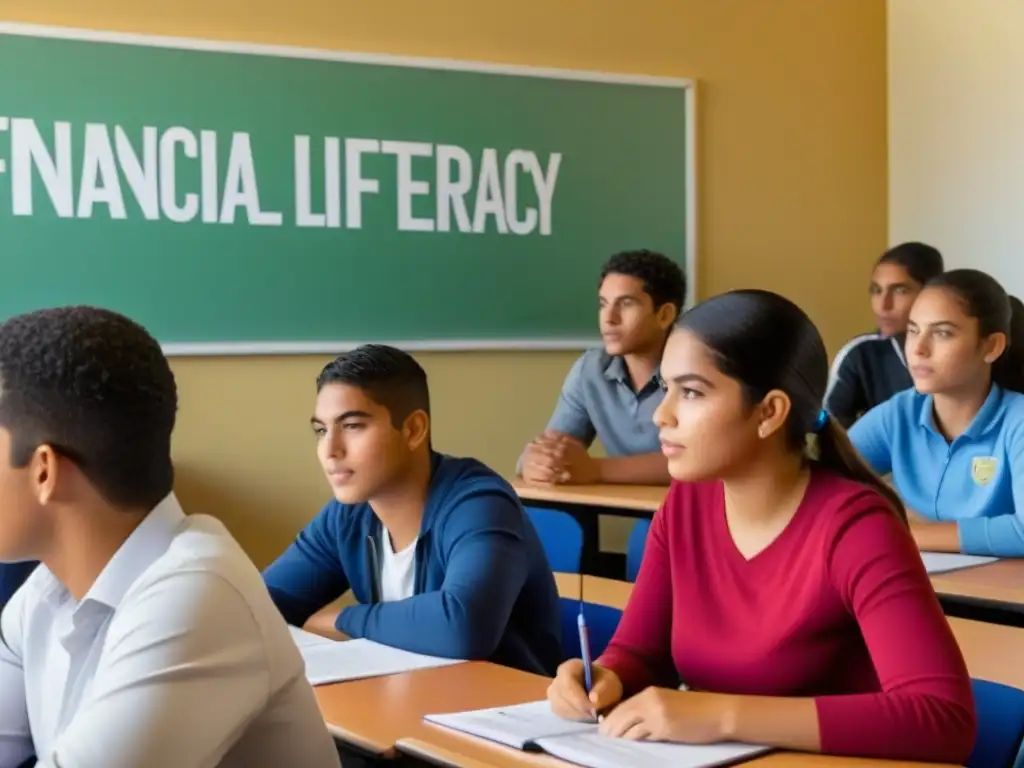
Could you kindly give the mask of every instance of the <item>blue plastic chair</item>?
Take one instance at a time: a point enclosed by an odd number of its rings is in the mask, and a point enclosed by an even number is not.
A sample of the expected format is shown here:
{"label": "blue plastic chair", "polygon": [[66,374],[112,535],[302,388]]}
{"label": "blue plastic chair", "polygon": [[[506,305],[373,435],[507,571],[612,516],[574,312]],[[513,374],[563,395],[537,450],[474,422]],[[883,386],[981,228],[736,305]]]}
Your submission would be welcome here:
{"label": "blue plastic chair", "polygon": [[980,679],[971,679],[978,720],[978,733],[974,748],[966,764],[967,768],[1013,768],[1024,738],[1024,691],[1007,685]]}
{"label": "blue plastic chair", "polygon": [[[583,602],[583,610],[589,636],[592,660],[596,660],[604,651],[614,635],[623,612],[616,608],[600,604]],[[560,601],[564,659],[580,658],[582,653],[579,640],[577,618],[580,608],[580,601],[562,597]]]}
{"label": "blue plastic chair", "polygon": [[533,507],[526,507],[525,511],[537,531],[544,549],[551,570],[555,572],[580,573],[583,545],[583,530],[575,518],[564,511]]}
{"label": "blue plastic chair", "polygon": [[638,520],[631,531],[628,541],[626,559],[626,581],[635,582],[639,571],[647,537],[651,523],[651,520]]}

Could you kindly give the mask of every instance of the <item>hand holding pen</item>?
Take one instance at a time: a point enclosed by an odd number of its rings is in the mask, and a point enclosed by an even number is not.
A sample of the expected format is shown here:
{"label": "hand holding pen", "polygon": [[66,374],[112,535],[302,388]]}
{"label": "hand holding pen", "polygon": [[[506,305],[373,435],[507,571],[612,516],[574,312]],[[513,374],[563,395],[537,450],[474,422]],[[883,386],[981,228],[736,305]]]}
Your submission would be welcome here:
{"label": "hand holding pen", "polygon": [[585,690],[584,670],[582,659],[573,659],[563,663],[559,668],[556,677],[548,687],[547,698],[555,714],[565,719],[579,721],[596,721],[598,716],[609,711],[621,701],[623,694],[622,684],[615,673],[596,664],[592,665],[593,686],[588,696]]}

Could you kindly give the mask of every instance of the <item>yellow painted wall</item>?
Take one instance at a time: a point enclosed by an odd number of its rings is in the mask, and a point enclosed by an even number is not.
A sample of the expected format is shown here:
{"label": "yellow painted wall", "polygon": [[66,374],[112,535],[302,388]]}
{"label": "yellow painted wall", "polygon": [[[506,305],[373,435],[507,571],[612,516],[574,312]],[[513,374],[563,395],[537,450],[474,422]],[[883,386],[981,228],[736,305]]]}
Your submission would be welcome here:
{"label": "yellow painted wall", "polygon": [[[699,82],[699,296],[745,286],[767,287],[788,295],[809,310],[833,349],[846,337],[868,326],[865,285],[869,264],[886,243],[886,143],[885,0],[525,0],[505,3],[449,0],[0,0],[0,19],[137,32],[696,78]],[[307,421],[321,358],[175,359],[182,401],[175,448],[181,497],[189,509],[221,516],[261,566],[313,515],[327,495],[316,466]],[[444,451],[478,456],[503,472],[510,471],[521,445],[542,427],[573,354],[458,353],[421,355],[430,377],[435,410],[435,443]]]}

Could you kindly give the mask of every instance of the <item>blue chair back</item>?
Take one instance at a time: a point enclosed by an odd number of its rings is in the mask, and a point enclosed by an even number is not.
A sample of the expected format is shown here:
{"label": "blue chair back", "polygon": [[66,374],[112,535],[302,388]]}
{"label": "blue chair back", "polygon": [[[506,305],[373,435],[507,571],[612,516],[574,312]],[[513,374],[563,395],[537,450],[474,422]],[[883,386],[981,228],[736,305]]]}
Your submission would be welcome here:
{"label": "blue chair back", "polygon": [[638,520],[631,531],[628,541],[626,559],[626,581],[635,582],[641,563],[647,537],[651,523],[651,520]]}
{"label": "blue chair back", "polygon": [[[589,636],[592,660],[596,660],[602,654],[614,635],[623,612],[616,608],[600,604],[583,602],[583,610]],[[582,653],[579,638],[577,619],[580,608],[580,601],[562,597],[560,601],[564,659],[580,658]]]}
{"label": "blue chair back", "polygon": [[980,679],[971,679],[978,719],[978,733],[974,748],[966,764],[967,768],[1012,768],[1024,738],[1024,691],[1007,685]]}
{"label": "blue chair back", "polygon": [[580,573],[583,544],[583,529],[574,517],[564,511],[533,507],[525,507],[525,511],[538,533],[552,571],[570,573]]}

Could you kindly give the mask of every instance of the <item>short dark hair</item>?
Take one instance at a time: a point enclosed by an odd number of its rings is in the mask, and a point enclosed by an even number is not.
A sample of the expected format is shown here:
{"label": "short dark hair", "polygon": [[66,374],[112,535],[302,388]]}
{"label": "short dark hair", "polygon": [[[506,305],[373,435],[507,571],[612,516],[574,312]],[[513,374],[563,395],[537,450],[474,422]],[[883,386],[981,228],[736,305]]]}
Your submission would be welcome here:
{"label": "short dark hair", "polygon": [[747,404],[752,407],[773,390],[782,390],[792,402],[786,428],[787,443],[791,450],[804,450],[808,433],[817,432],[818,463],[831,471],[872,488],[885,498],[899,517],[906,522],[905,508],[896,493],[872,471],[855,450],[841,425],[826,414],[824,425],[820,423],[829,370],[827,351],[819,331],[806,313],[790,300],[769,291],[749,289],[733,291],[713,297],[691,309],[677,321],[677,327],[695,334],[711,352],[720,371],[740,384]]}
{"label": "short dark hair", "polygon": [[1024,393],[1024,306],[1016,297],[1008,295],[996,279],[984,272],[973,269],[958,269],[946,272],[930,281],[928,287],[941,287],[951,292],[961,303],[966,314],[978,321],[979,333],[983,338],[999,331],[1007,336],[1007,348],[992,366],[992,380],[1003,388]]}
{"label": "short dark hair", "polygon": [[317,393],[327,384],[344,384],[362,389],[375,402],[389,410],[393,427],[400,429],[409,415],[416,410],[421,410],[430,415],[429,393],[426,373],[411,355],[394,347],[378,344],[367,344],[341,355],[325,366],[316,381]]}
{"label": "short dark hair", "polygon": [[11,433],[11,466],[26,467],[37,447],[46,444],[76,464],[100,494],[113,505],[152,508],[173,489],[171,438],[177,412],[177,392],[174,376],[158,342],[141,325],[113,311],[89,306],[70,306],[35,311],[10,318],[0,325],[0,424]]}
{"label": "short dark hair", "polygon": [[667,303],[674,304],[678,313],[682,313],[686,291],[686,277],[679,265],[663,254],[645,249],[620,252],[610,257],[601,270],[599,285],[610,274],[620,274],[634,277],[642,282],[644,291],[650,296],[656,310]]}
{"label": "short dark hair", "polygon": [[943,257],[938,249],[924,243],[912,241],[902,243],[891,248],[882,254],[877,261],[875,265],[886,263],[898,265],[904,269],[912,279],[922,286],[943,273],[944,269]]}

